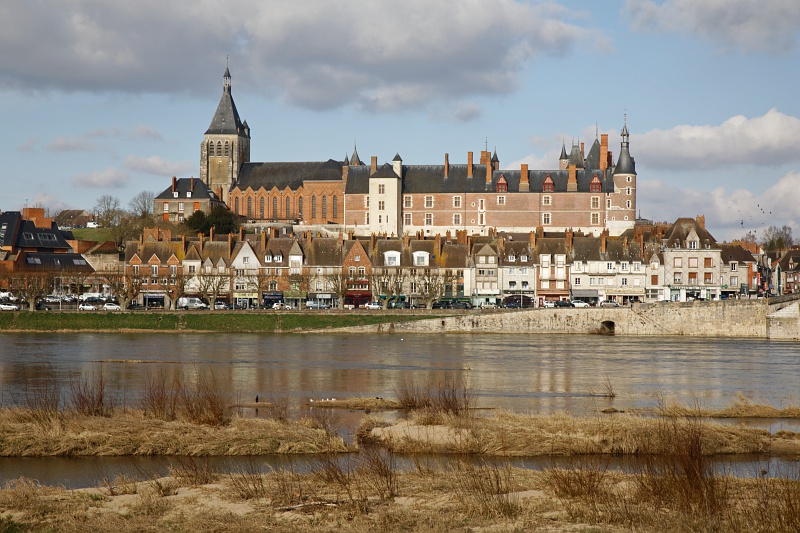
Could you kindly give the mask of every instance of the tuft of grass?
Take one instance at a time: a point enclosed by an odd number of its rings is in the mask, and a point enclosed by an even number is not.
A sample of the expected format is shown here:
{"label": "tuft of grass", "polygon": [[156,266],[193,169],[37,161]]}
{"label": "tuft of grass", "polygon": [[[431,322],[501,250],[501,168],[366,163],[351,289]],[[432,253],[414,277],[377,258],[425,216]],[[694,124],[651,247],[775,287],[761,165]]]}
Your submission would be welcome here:
{"label": "tuft of grass", "polygon": [[448,414],[458,416],[465,416],[475,407],[476,399],[474,392],[464,384],[461,373],[445,372],[422,383],[415,380],[413,376],[407,374],[395,388],[395,395],[401,408],[411,410],[426,410],[433,419],[440,414]]}
{"label": "tuft of grass", "polygon": [[268,490],[264,475],[260,470],[252,458],[243,463],[237,462],[232,472],[228,474],[228,478],[227,483],[235,496],[240,499],[247,500],[267,498],[268,494]]}
{"label": "tuft of grass", "polygon": [[458,462],[451,475],[454,491],[456,496],[465,508],[467,514],[487,518],[509,518],[518,516],[521,512],[521,507],[517,497],[512,495],[513,485],[510,466],[506,464],[500,465],[482,461],[463,460]]}
{"label": "tuft of grass", "polygon": [[110,416],[114,409],[114,403],[107,393],[105,376],[102,369],[97,373],[93,373],[91,377],[83,376],[70,382],[68,397],[71,408],[82,415],[87,416]]}

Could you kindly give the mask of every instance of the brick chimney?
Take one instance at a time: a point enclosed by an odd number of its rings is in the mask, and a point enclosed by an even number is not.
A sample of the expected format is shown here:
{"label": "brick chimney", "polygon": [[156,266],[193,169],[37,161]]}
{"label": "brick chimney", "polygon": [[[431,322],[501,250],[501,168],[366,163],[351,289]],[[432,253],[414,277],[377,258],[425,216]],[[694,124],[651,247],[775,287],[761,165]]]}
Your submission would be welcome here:
{"label": "brick chimney", "polygon": [[209,240],[210,242],[214,240],[214,226],[213,226],[209,228]]}
{"label": "brick chimney", "polygon": [[234,234],[230,233],[228,235],[228,255],[231,255],[233,251],[234,243]]}
{"label": "brick chimney", "polygon": [[492,182],[493,169],[490,157],[487,161],[486,168],[486,185],[489,186]]}
{"label": "brick chimney", "polygon": [[580,148],[581,158],[584,159],[585,159],[584,148],[584,142],[580,142]]}
{"label": "brick chimney", "polygon": [[577,191],[576,167],[574,164],[570,164],[568,168],[568,173],[569,173],[568,177],[567,190],[568,192],[572,192]]}
{"label": "brick chimney", "polygon": [[403,246],[407,248],[409,245],[410,241],[410,237],[408,233],[404,233],[403,238]]}
{"label": "brick chimney", "polygon": [[519,192],[529,192],[530,190],[529,177],[528,164],[522,162],[521,167],[520,175]]}
{"label": "brick chimney", "polygon": [[437,258],[438,257],[441,251],[441,236],[438,232],[435,237],[435,247],[434,254]]}
{"label": "brick chimney", "polygon": [[371,156],[370,171],[370,176],[372,176],[377,170],[377,160],[378,160],[377,156]]}
{"label": "brick chimney", "polygon": [[194,190],[194,186],[195,180],[193,176],[190,179],[190,191],[193,192]]}
{"label": "brick chimney", "polygon": [[199,243],[199,251],[202,252],[203,248],[204,238],[204,234],[201,232],[198,233]]}
{"label": "brick chimney", "polygon": [[608,134],[601,134],[600,151],[600,160],[599,162],[601,170],[605,170],[608,166]]}
{"label": "brick chimney", "polygon": [[607,250],[607,241],[608,233],[609,235],[608,229],[604,229],[601,233],[601,250],[600,248],[601,253],[605,253]]}
{"label": "brick chimney", "polygon": [[536,245],[536,232],[534,231],[530,231],[529,234],[529,245],[532,251],[535,249]]}
{"label": "brick chimney", "polygon": [[699,226],[703,229],[705,229],[705,216],[703,215],[697,215],[696,217],[696,221],[698,225]]}
{"label": "brick chimney", "polygon": [[468,156],[467,169],[467,177],[472,179],[473,175],[473,152],[469,151],[467,155]]}
{"label": "brick chimney", "polygon": [[172,192],[174,193],[176,190],[176,184],[177,180],[175,176],[173,176],[172,179]]}
{"label": "brick chimney", "polygon": [[565,232],[565,241],[567,250],[572,251],[573,247],[573,242],[574,234],[572,228],[571,228]]}
{"label": "brick chimney", "polygon": [[449,176],[449,154],[445,152],[444,171],[444,177],[446,180]]}
{"label": "brick chimney", "polygon": [[239,230],[239,242],[244,241],[244,237],[245,231],[244,227],[240,227]]}
{"label": "brick chimney", "polygon": [[186,247],[186,239],[185,235],[181,235],[181,248],[185,253]]}
{"label": "brick chimney", "polygon": [[349,166],[343,166],[342,169],[342,174],[343,184],[346,185],[349,174]]}
{"label": "brick chimney", "polygon": [[260,241],[261,249],[263,252],[266,248],[266,231],[262,230],[260,234]]}
{"label": "brick chimney", "polygon": [[377,239],[375,233],[371,233],[370,240],[370,251],[375,249]]}

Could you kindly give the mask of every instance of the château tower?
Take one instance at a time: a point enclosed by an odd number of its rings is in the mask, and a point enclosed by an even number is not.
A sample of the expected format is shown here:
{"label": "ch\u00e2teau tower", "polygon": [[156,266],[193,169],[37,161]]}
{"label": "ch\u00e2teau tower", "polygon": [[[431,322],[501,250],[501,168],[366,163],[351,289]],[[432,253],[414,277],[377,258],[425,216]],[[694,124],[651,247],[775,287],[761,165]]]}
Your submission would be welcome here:
{"label": "ch\u00e2teau tower", "polygon": [[231,93],[231,76],[227,67],[223,79],[223,94],[201,145],[200,178],[214,192],[222,191],[221,200],[227,203],[230,189],[237,183],[242,165],[250,160],[250,131],[246,121],[241,121]]}

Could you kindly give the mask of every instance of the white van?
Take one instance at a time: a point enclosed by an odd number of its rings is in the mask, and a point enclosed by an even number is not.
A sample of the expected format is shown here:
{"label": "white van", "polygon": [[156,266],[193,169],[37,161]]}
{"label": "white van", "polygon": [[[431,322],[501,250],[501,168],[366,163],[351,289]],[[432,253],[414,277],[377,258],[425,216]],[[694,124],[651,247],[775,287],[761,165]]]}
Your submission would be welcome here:
{"label": "white van", "polygon": [[177,300],[176,308],[185,310],[192,309],[207,309],[210,307],[200,299],[195,297],[182,297]]}

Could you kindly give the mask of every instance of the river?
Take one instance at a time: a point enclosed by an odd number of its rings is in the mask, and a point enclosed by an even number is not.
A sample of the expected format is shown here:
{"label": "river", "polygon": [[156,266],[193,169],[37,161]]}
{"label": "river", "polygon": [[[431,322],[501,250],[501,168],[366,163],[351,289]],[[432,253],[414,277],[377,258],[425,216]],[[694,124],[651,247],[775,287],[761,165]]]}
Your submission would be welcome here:
{"label": "river", "polygon": [[[397,384],[410,377],[420,382],[447,373],[459,375],[476,396],[478,407],[506,409],[523,413],[567,412],[583,416],[607,407],[625,410],[655,407],[659,398],[710,408],[725,407],[740,395],[778,407],[800,404],[800,343],[744,339],[665,337],[612,337],[581,335],[559,335],[445,334],[441,335],[339,334],[229,334],[3,333],[0,337],[0,404],[8,406],[22,403],[32,384],[47,374],[56,376],[66,394],[69,382],[102,371],[108,391],[119,404],[135,405],[148,375],[163,369],[178,369],[188,375],[209,371],[234,399],[250,402],[255,398],[288,398],[295,409],[313,399],[353,396],[394,398]],[[772,431],[800,429],[795,420],[743,421]],[[343,432],[349,434],[362,413],[340,413]],[[2,460],[0,472],[28,462],[34,471],[41,468],[41,461]],[[616,395],[613,399],[603,395],[610,387]]]}

